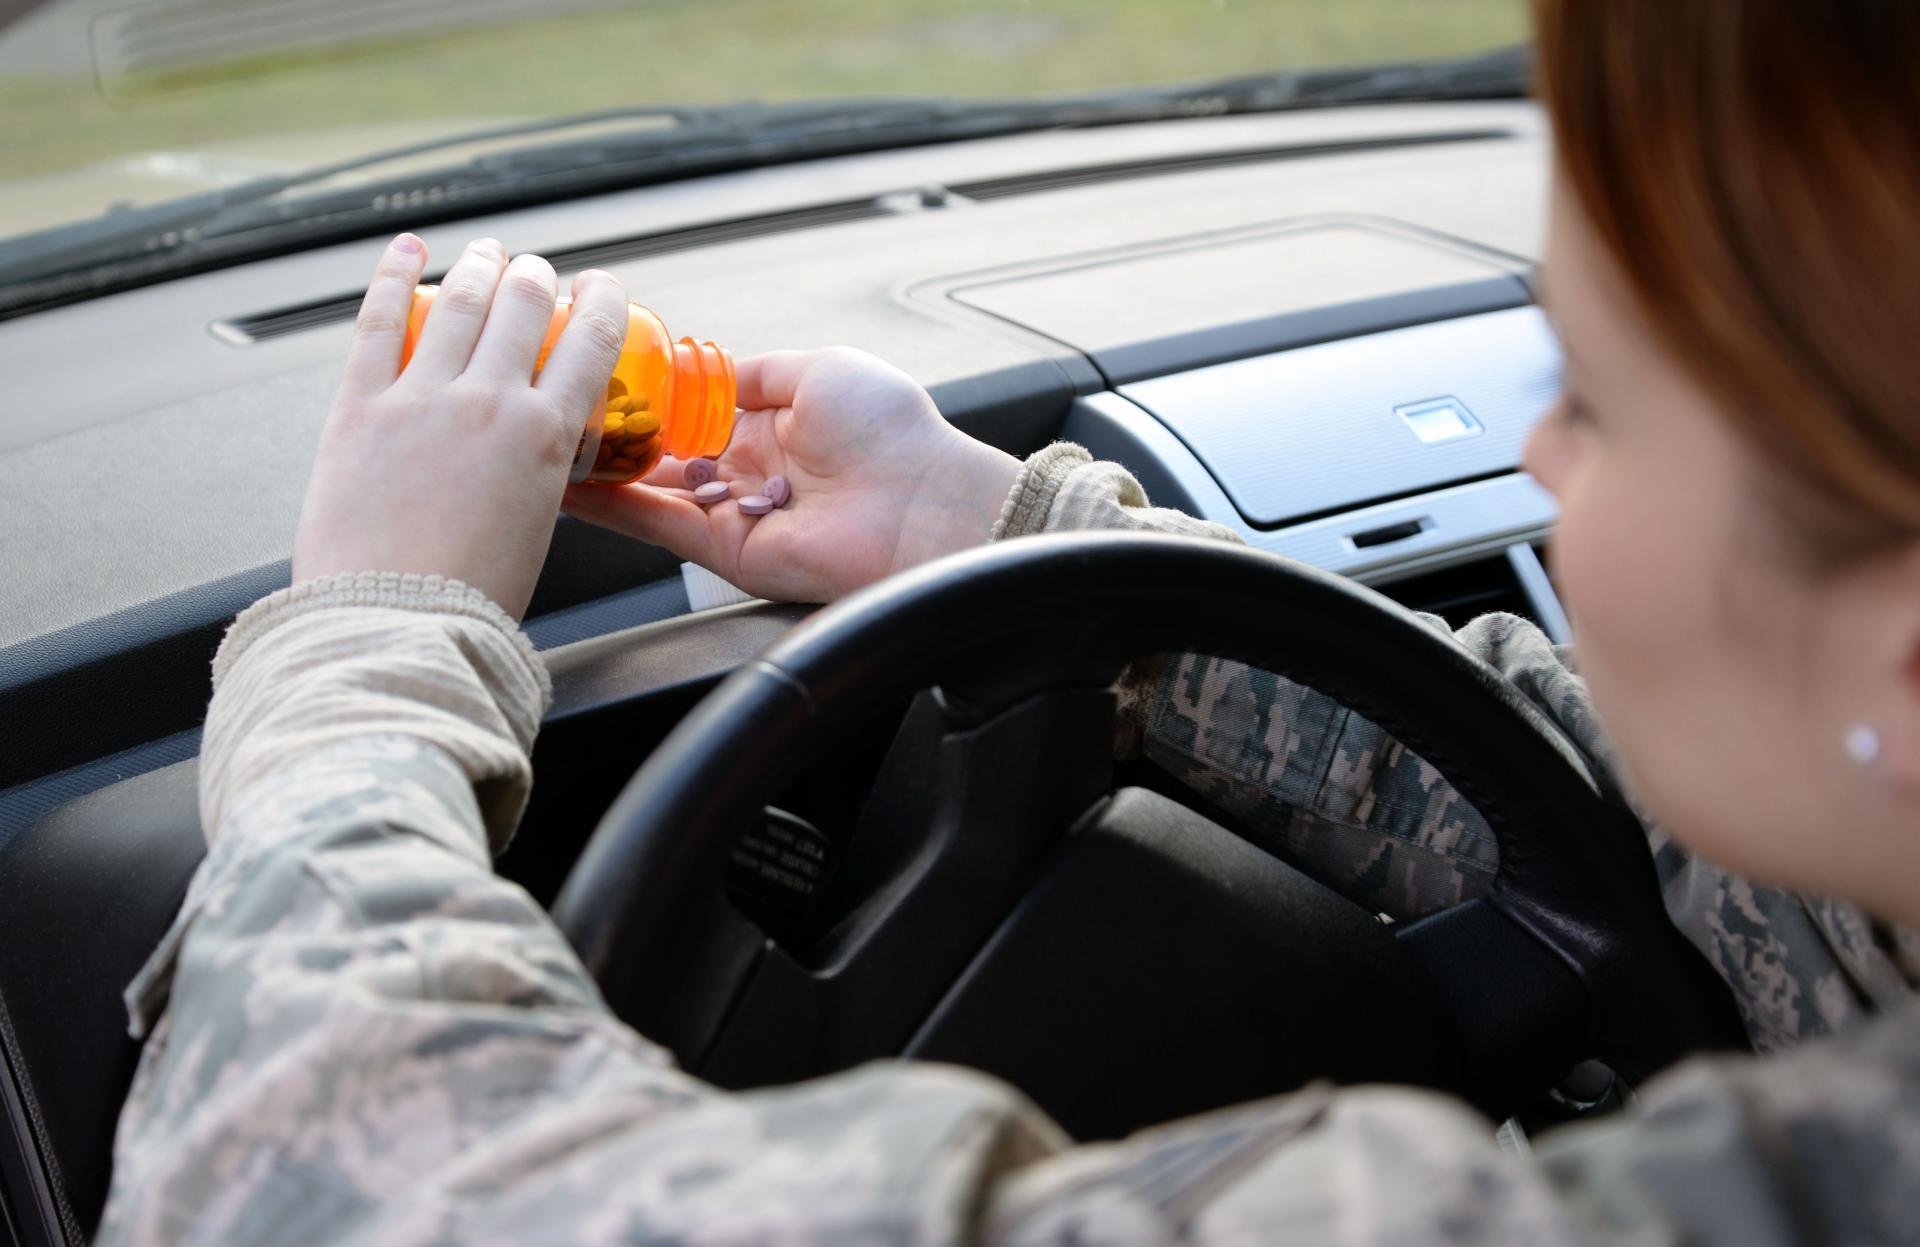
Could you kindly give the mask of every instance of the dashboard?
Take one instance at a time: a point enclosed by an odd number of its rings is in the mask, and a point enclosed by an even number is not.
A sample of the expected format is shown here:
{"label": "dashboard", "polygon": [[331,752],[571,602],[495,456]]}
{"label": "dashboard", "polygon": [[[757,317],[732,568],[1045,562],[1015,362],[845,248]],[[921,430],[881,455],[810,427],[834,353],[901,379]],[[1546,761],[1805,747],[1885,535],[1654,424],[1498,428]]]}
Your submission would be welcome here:
{"label": "dashboard", "polygon": [[[1502,102],[1358,108],[1038,133],[744,172],[527,209],[422,231],[438,257],[483,232],[552,257],[561,270],[608,266],[676,331],[722,340],[737,353],[848,342],[890,359],[928,385],[954,424],[1017,455],[1066,437],[1133,468],[1155,500],[1231,525],[1253,544],[1368,580],[1442,613],[1499,604],[1563,627],[1536,552],[1554,517],[1550,500],[1517,470],[1520,442],[1553,393],[1559,358],[1530,292],[1543,217],[1546,155],[1542,120],[1531,104]],[[227,619],[288,578],[287,558],[308,464],[335,384],[360,289],[379,238],[228,268],[0,322],[9,379],[0,444],[0,842],[85,792],[192,757],[208,691],[208,662]],[[572,649],[641,626],[738,633],[698,674],[711,679],[767,630],[690,613],[715,595],[665,553],[563,518],[529,616],[529,631],[564,672]]]}

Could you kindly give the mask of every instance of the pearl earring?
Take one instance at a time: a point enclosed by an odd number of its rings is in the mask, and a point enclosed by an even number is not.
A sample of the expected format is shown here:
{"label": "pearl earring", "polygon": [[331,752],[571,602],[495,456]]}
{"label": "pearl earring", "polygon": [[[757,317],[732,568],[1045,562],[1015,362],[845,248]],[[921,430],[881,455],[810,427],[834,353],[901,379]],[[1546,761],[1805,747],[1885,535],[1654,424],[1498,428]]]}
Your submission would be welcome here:
{"label": "pearl earring", "polygon": [[1857,724],[1847,730],[1845,738],[1845,749],[1850,758],[1863,769],[1872,767],[1879,757],[1881,746],[1879,734],[1873,727],[1865,724]]}

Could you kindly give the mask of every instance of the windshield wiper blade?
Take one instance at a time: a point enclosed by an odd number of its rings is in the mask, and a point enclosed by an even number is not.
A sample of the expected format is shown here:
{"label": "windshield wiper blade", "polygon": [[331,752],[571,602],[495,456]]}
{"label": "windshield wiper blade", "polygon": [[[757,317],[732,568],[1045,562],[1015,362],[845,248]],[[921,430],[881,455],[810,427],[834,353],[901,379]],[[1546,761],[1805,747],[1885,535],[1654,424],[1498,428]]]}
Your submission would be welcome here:
{"label": "windshield wiper blade", "polygon": [[[1526,48],[1513,47],[1467,58],[1347,68],[1297,70],[1187,84],[1006,100],[912,97],[624,108],[470,131],[106,216],[0,242],[0,314],[244,258],[268,249],[362,236],[405,219],[444,219],[559,194],[583,194],[788,161],[1057,128],[1098,126],[1363,103],[1508,97],[1526,93],[1530,69]],[[360,170],[464,146],[553,135],[607,125],[621,127],[605,133],[545,139],[377,183],[289,194]]]}

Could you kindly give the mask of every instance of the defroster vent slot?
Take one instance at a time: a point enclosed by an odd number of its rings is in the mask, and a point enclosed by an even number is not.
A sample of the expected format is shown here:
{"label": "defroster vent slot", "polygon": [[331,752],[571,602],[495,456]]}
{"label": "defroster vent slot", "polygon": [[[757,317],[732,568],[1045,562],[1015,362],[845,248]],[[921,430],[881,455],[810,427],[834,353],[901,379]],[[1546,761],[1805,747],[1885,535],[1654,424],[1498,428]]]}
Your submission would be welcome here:
{"label": "defroster vent slot", "polygon": [[[876,199],[861,199],[746,217],[644,235],[574,249],[544,253],[558,271],[565,273],[763,236],[891,215]],[[357,292],[214,321],[210,328],[213,335],[233,345],[243,346],[353,319],[363,296]],[[442,274],[434,272],[425,279],[434,282]]]}
{"label": "defroster vent slot", "polygon": [[1141,178],[1174,175],[1279,161],[1466,142],[1513,139],[1514,131],[1503,128],[1477,128],[1287,145],[1100,164],[949,184],[948,190],[968,200],[984,201]]}

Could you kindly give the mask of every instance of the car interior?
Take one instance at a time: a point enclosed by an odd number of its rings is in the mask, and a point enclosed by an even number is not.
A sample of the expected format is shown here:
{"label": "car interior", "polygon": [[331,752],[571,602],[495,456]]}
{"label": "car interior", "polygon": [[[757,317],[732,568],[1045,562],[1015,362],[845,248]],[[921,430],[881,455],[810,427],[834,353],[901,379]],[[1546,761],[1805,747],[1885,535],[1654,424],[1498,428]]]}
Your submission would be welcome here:
{"label": "car interior", "polygon": [[[1020,539],[915,570],[830,608],[745,599],[662,551],[562,517],[525,626],[554,674],[555,701],[534,752],[534,801],[499,869],[553,911],[618,1011],[722,1086],[763,1086],[898,1055],[959,1062],[1007,1077],[1083,1139],[1325,1080],[1410,1082],[1457,1092],[1514,1129],[1617,1105],[1621,1088],[1691,1049],[1742,1043],[1723,988],[1664,920],[1643,836],[1534,708],[1411,614],[1517,613],[1568,639],[1548,567],[1555,506],[1518,467],[1523,439],[1556,393],[1559,353],[1535,296],[1549,155],[1543,117],[1523,95],[1488,98],[1433,98],[1025,129],[728,168],[474,210],[458,200],[405,219],[443,260],[483,233],[550,258],[562,274],[604,266],[671,325],[736,353],[854,344],[912,373],[956,426],[1019,457],[1064,438],[1132,470],[1154,501],[1229,526],[1246,547],[1110,534]],[[0,1223],[18,1244],[86,1242],[106,1200],[115,1120],[138,1058],[121,994],[173,917],[202,854],[195,761],[213,651],[236,612],[287,581],[293,526],[368,270],[391,226],[358,224],[342,236],[12,305],[0,321],[8,400],[0,444]],[[1388,728],[1475,802],[1500,839],[1496,894],[1417,923],[1393,924],[1321,885],[1148,761],[1114,759],[1112,682],[1132,659],[1190,651],[1235,657],[1318,686]]]}

